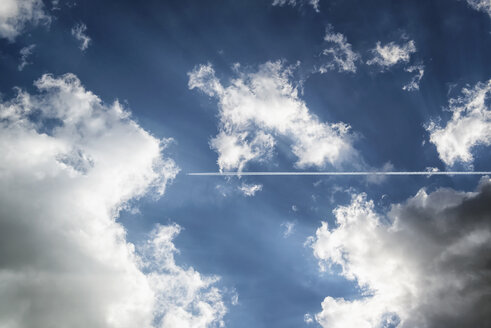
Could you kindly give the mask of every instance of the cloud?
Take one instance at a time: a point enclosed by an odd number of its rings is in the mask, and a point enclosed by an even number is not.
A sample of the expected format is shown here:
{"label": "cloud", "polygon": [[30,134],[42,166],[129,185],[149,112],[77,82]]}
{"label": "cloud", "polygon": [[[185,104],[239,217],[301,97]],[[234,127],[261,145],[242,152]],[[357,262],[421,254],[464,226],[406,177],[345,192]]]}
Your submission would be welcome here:
{"label": "cloud", "polygon": [[167,226],[159,226],[151,233],[151,239],[141,248],[145,261],[145,269],[151,269],[147,276],[151,287],[156,293],[155,317],[159,319],[161,327],[209,327],[216,324],[223,326],[223,318],[227,311],[223,299],[222,292],[213,285],[220,279],[215,276],[203,276],[192,268],[185,269],[175,264],[174,255],[177,251],[172,241],[181,230],[180,226],[175,224]]}
{"label": "cloud", "polygon": [[304,322],[308,324],[312,324],[314,321],[313,316],[310,314],[308,313],[304,315]]}
{"label": "cloud", "polygon": [[465,163],[470,163],[473,161],[472,148],[478,145],[484,145],[489,146],[491,143],[491,112],[490,108],[491,94],[491,80],[484,83],[479,82],[472,88],[464,88],[460,97],[449,100],[449,109],[452,113],[452,118],[448,121],[444,127],[439,126],[436,122],[432,121],[426,127],[430,134],[430,141],[436,146],[440,159],[447,165],[452,166],[458,161]]}
{"label": "cloud", "polygon": [[18,35],[21,34],[27,23],[35,25],[42,23],[50,23],[50,17],[45,12],[42,0],[3,0],[0,4],[0,37],[5,38],[13,42]]}
{"label": "cloud", "polygon": [[33,44],[22,48],[20,51],[21,58],[20,63],[18,66],[18,70],[21,71],[28,65],[31,63],[29,61],[28,63],[28,58],[32,55],[32,51],[35,47],[35,44]]}
{"label": "cloud", "polygon": [[356,72],[356,62],[361,58],[357,53],[353,52],[351,44],[347,42],[346,37],[342,34],[333,32],[332,27],[328,27],[324,40],[331,45],[331,47],[324,49],[322,53],[323,55],[328,57],[328,63],[323,65],[319,69],[319,73],[325,73],[331,70],[337,70],[340,72]]}
{"label": "cloud", "polygon": [[[380,41],[376,43],[376,47],[370,51],[374,56],[365,63],[368,65],[376,65],[380,67],[382,71],[384,71],[395,65],[402,63],[409,63],[412,54],[416,52],[415,42],[410,39],[407,43],[399,45],[394,42],[391,42],[383,46],[382,46]],[[409,82],[401,88],[406,91],[414,91],[419,90],[419,85],[424,73],[424,65],[420,63],[404,67],[405,72],[415,73]]]}
{"label": "cloud", "polygon": [[247,184],[243,183],[239,188],[240,191],[246,196],[254,196],[256,192],[261,191],[263,186],[259,184]]}
{"label": "cloud", "polygon": [[404,203],[393,205],[387,215],[375,213],[374,204],[363,194],[353,194],[351,204],[337,207],[333,212],[336,218],[336,227],[330,229],[324,221],[313,239],[312,248],[323,270],[339,270],[342,276],[357,283],[362,293],[362,298],[351,300],[328,297],[322,302],[322,311],[315,316],[316,321],[324,327],[433,327],[466,327],[479,326],[491,320],[489,311],[491,287],[489,280],[491,255],[491,222],[488,217],[491,210],[491,180],[486,176],[476,192],[459,192],[452,189],[439,189],[429,194],[423,189]]}
{"label": "cloud", "polygon": [[125,228],[116,221],[120,210],[131,207],[130,202],[147,194],[156,197],[163,194],[168,183],[175,177],[179,170],[173,160],[166,158],[164,152],[169,140],[159,140],[140,127],[118,101],[107,105],[97,96],[83,87],[77,77],[71,73],[58,77],[44,75],[34,83],[40,92],[33,94],[20,90],[15,98],[0,103],[0,227],[0,327],[112,327],[153,327],[176,323],[180,327],[202,327],[221,322],[225,311],[219,291],[213,287],[217,277],[204,277],[191,268],[180,268],[174,261],[173,255],[176,251],[171,239],[181,230],[177,225],[159,226],[139,248],[127,241]]}
{"label": "cloud", "polygon": [[396,44],[395,42],[391,42],[383,46],[382,46],[380,41],[377,42],[375,48],[371,50],[373,58],[367,61],[366,64],[371,65],[379,65],[382,69],[386,69],[401,62],[407,63],[410,59],[411,54],[416,52],[416,48],[415,43],[412,39],[405,44],[401,45]]}
{"label": "cloud", "polygon": [[78,23],[71,29],[71,33],[75,38],[76,40],[80,41],[80,45],[79,48],[83,51],[85,51],[88,47],[91,41],[91,38],[86,34],[87,26],[83,23]]}
{"label": "cloud", "polygon": [[283,6],[287,5],[292,6],[302,5],[306,3],[307,4],[311,5],[316,12],[319,12],[319,0],[273,0],[272,6]]}
{"label": "cloud", "polygon": [[468,5],[475,10],[476,10],[487,13],[490,17],[491,19],[491,1],[487,0],[467,0]]}
{"label": "cloud", "polygon": [[419,86],[420,82],[423,77],[424,73],[424,65],[418,64],[420,65],[413,65],[406,68],[404,70],[410,73],[416,72],[416,73],[413,77],[410,82],[409,82],[401,88],[406,91],[412,91],[419,90]]}
{"label": "cloud", "polygon": [[299,97],[297,88],[291,80],[292,67],[285,67],[281,61],[261,64],[256,72],[240,72],[240,66],[236,69],[238,76],[226,87],[222,85],[215,75],[214,70],[210,64],[197,66],[189,75],[189,89],[197,88],[208,95],[218,99],[219,107],[219,134],[211,140],[210,145],[219,155],[217,160],[220,170],[242,170],[247,163],[253,161],[260,162],[271,158],[277,138],[282,138],[291,142],[291,150],[298,160],[295,165],[300,168],[313,167],[337,166],[357,156],[357,152],[352,148],[353,136],[350,132],[350,126],[343,123],[324,123],[311,113],[303,100]]}
{"label": "cloud", "polygon": [[287,221],[282,223],[281,224],[281,225],[284,229],[283,233],[283,237],[286,238],[293,234],[293,233],[295,226],[295,222]]}

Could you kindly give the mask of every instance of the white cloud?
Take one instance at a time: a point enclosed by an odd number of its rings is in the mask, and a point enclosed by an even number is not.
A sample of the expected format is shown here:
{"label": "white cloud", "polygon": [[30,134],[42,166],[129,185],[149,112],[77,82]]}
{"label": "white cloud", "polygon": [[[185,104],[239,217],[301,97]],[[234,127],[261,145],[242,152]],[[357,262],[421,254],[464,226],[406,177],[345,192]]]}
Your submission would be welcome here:
{"label": "white cloud", "polygon": [[248,138],[251,134],[247,132],[239,132],[231,131],[229,132],[221,131],[216,137],[211,140],[210,145],[212,149],[219,153],[219,157],[217,161],[221,171],[237,169],[241,171],[247,162],[254,160],[260,160],[270,159],[275,142],[273,136],[259,131],[252,139]]}
{"label": "white cloud", "polygon": [[308,313],[304,315],[304,321],[305,323],[310,324],[314,322],[313,317],[311,314]]}
{"label": "white cloud", "polygon": [[467,0],[468,5],[474,9],[480,11],[487,13],[491,18],[491,1],[489,0]]}
{"label": "white cloud", "polygon": [[235,306],[239,304],[239,295],[235,289],[232,290],[231,300],[231,304]]}
{"label": "white cloud", "polygon": [[152,270],[147,276],[151,287],[156,293],[156,303],[154,315],[160,322],[160,327],[179,327],[190,328],[197,327],[224,326],[223,318],[226,312],[226,308],[222,298],[222,292],[213,285],[220,279],[215,276],[203,276],[192,268],[183,269],[175,263],[174,254],[177,250],[172,242],[173,238],[182,230],[177,224],[167,226],[158,226],[152,233],[151,238],[142,249],[144,256],[146,268]]}
{"label": "white cloud", "polygon": [[491,143],[491,111],[490,107],[491,97],[491,79],[485,83],[478,83],[472,88],[464,88],[462,91],[463,95],[449,101],[449,109],[452,113],[452,117],[443,128],[433,121],[425,127],[430,133],[430,141],[436,146],[440,159],[447,165],[452,166],[458,161],[465,163],[470,163],[473,161],[472,148],[478,145],[484,145],[489,146]]}
{"label": "white cloud", "polygon": [[416,72],[416,73],[411,80],[411,81],[404,85],[402,89],[406,91],[412,91],[419,90],[419,86],[420,82],[423,77],[424,73],[424,66],[420,64],[418,65],[412,65],[404,69],[408,72],[411,73]]}
{"label": "white cloud", "polygon": [[32,51],[35,47],[35,44],[33,44],[22,48],[20,51],[21,58],[20,59],[20,63],[18,66],[18,70],[21,71],[28,65],[31,63],[29,61],[28,63],[28,58],[32,55]]}
{"label": "white cloud", "polygon": [[216,77],[213,69],[210,64],[197,66],[189,75],[189,89],[197,88],[210,96],[217,97],[219,104],[219,134],[211,140],[210,145],[219,155],[217,162],[221,171],[238,169],[240,172],[249,161],[263,161],[270,158],[277,138],[284,138],[290,141],[292,152],[298,159],[295,165],[300,168],[313,167],[337,166],[358,155],[352,146],[352,138],[349,125],[342,123],[323,123],[308,109],[303,100],[299,98],[297,89],[291,81],[292,67],[285,67],[281,61],[263,63],[256,72],[239,72],[240,67],[235,68],[239,77],[232,80],[228,87],[224,87]]}
{"label": "white cloud", "polygon": [[104,104],[96,95],[85,89],[75,75],[67,74],[57,78],[46,74],[34,84],[41,91],[33,95],[20,90],[16,98],[0,103],[0,222],[0,327],[27,327],[100,327],[109,328],[170,326],[189,327],[203,327],[221,323],[225,311],[220,293],[213,285],[217,278],[203,276],[191,268],[180,268],[174,261],[173,255],[176,251],[171,239],[180,231],[177,225],[157,228],[140,250],[127,241],[124,227],[116,221],[119,211],[123,208],[129,208],[128,202],[149,193],[157,196],[163,194],[169,181],[175,177],[179,170],[171,159],[164,157],[164,149],[169,141],[155,138],[137,124],[117,101],[112,104]]}
{"label": "white cloud", "polygon": [[376,47],[371,51],[374,57],[366,62],[369,65],[379,65],[382,69],[386,69],[401,62],[407,63],[410,59],[411,54],[416,52],[416,48],[415,43],[412,39],[406,43],[401,45],[396,44],[395,42],[391,42],[383,46],[382,46],[380,41],[376,43]]}
{"label": "white cloud", "polygon": [[30,23],[34,25],[42,23],[50,23],[50,17],[45,12],[42,0],[2,0],[0,3],[0,37],[6,38],[12,42],[24,29],[26,24]]}
{"label": "white cloud", "polygon": [[249,184],[243,183],[239,188],[240,191],[246,196],[254,196],[256,192],[261,191],[263,186],[259,184]]}
{"label": "white cloud", "polygon": [[302,5],[305,3],[311,5],[316,12],[319,12],[319,0],[273,0],[272,6],[283,6],[287,5],[292,6]]}
{"label": "white cloud", "polygon": [[[397,64],[402,63],[409,63],[412,54],[416,52],[415,42],[412,39],[403,44],[399,45],[394,42],[391,42],[383,46],[382,46],[380,41],[376,43],[376,47],[371,50],[373,57],[366,62],[367,65],[376,65],[380,67],[382,71],[384,71]],[[420,63],[404,67],[405,72],[415,73],[409,82],[403,85],[402,89],[406,91],[414,91],[419,90],[419,85],[424,73],[424,65]]]}
{"label": "white cloud", "polygon": [[489,264],[491,260],[491,222],[488,217],[491,210],[491,179],[484,178],[477,192],[471,193],[460,192],[450,189],[441,189],[429,194],[423,189],[404,203],[393,205],[388,215],[381,215],[375,212],[373,201],[368,201],[365,194],[353,194],[351,204],[335,208],[336,226],[331,230],[324,221],[313,239],[312,247],[322,269],[335,271],[339,270],[342,276],[357,283],[363,295],[360,299],[348,300],[341,298],[326,297],[322,304],[322,311],[315,316],[316,321],[324,327],[398,327],[402,328],[415,327],[465,327],[478,326],[490,320],[491,316],[488,310],[490,306]]}
{"label": "white cloud", "polygon": [[83,23],[78,23],[71,29],[71,33],[75,38],[76,40],[80,41],[80,45],[79,48],[83,51],[85,51],[88,47],[91,41],[91,38],[86,34],[87,26]]}
{"label": "white cloud", "polygon": [[284,229],[283,233],[283,237],[286,238],[293,234],[294,229],[295,225],[295,222],[287,221],[282,223],[281,224],[281,225]]}
{"label": "white cloud", "polygon": [[356,63],[360,58],[360,56],[352,50],[352,45],[348,43],[346,37],[342,34],[333,32],[332,27],[328,27],[324,40],[332,46],[323,50],[322,54],[328,57],[328,63],[323,65],[319,68],[319,72],[324,73],[330,70],[337,70],[340,72],[356,72]]}
{"label": "white cloud", "polygon": [[51,3],[52,8],[50,9],[54,11],[55,10],[60,10],[59,4],[60,0],[52,0]]}

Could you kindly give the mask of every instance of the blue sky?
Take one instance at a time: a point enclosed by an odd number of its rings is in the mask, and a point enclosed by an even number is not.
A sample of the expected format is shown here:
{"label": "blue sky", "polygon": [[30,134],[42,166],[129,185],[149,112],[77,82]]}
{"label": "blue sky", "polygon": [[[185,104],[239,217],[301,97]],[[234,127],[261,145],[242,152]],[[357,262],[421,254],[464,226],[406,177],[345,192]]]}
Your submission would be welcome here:
{"label": "blue sky", "polygon": [[[0,312],[0,326],[13,321],[15,327],[64,327],[68,326],[125,327],[130,325],[176,327],[389,327],[490,326],[488,267],[491,232],[489,176],[392,176],[388,177],[250,176],[235,177],[189,176],[189,172],[246,171],[423,171],[428,170],[489,171],[491,136],[491,5],[488,0],[376,1],[144,1],[73,1],[9,0],[0,6],[0,119],[2,134],[0,169],[2,216],[0,228],[16,237],[20,244],[0,243],[6,251],[0,252],[0,287],[4,295],[15,295],[12,307]],[[84,272],[85,291],[44,292],[25,272],[46,272],[53,275]],[[117,272],[111,289],[94,277]],[[115,306],[125,319],[108,319],[110,306]],[[134,282],[137,289],[118,293],[119,284]],[[80,256],[81,269],[63,260]],[[69,284],[46,278],[40,286]],[[459,292],[459,288],[469,290],[479,285],[476,293]],[[205,303],[213,308],[209,314],[201,306]],[[206,279],[217,276],[221,279],[206,284]],[[40,305],[39,299],[50,299],[49,305]],[[123,115],[115,101],[132,116]],[[36,240],[28,247],[22,240]]]}

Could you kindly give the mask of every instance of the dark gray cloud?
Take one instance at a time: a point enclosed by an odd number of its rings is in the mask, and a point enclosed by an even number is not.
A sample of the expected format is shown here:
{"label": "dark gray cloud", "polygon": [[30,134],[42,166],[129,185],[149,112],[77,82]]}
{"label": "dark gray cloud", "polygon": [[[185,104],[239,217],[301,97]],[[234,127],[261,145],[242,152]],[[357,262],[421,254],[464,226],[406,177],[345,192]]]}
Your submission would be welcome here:
{"label": "dark gray cloud", "polygon": [[351,205],[338,207],[334,212],[339,226],[329,231],[326,223],[318,229],[313,244],[314,253],[319,259],[322,268],[326,269],[334,265],[340,265],[345,278],[356,281],[365,294],[363,298],[351,301],[327,297],[322,304],[324,310],[315,317],[323,327],[378,327],[390,317],[393,324],[399,322],[398,327],[406,328],[413,327],[489,327],[491,322],[491,222],[491,180],[486,177],[481,182],[476,192],[468,193],[443,188],[429,194],[423,189],[404,203],[394,205],[385,217],[375,212],[373,202],[368,200],[365,194],[354,195]]}

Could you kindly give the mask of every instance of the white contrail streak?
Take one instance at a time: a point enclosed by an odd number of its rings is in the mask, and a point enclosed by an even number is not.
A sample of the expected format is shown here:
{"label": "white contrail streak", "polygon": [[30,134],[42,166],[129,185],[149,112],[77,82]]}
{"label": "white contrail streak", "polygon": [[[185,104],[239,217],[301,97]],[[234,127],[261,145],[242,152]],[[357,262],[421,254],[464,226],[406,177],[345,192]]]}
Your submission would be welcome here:
{"label": "white contrail streak", "polygon": [[340,172],[302,172],[289,171],[287,172],[201,172],[189,173],[186,175],[195,176],[373,176],[371,175],[380,176],[402,176],[419,175],[423,176],[440,175],[491,175],[491,171],[436,171],[432,172],[424,171],[362,171]]}

